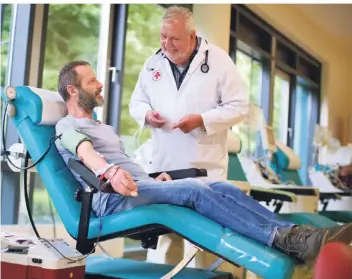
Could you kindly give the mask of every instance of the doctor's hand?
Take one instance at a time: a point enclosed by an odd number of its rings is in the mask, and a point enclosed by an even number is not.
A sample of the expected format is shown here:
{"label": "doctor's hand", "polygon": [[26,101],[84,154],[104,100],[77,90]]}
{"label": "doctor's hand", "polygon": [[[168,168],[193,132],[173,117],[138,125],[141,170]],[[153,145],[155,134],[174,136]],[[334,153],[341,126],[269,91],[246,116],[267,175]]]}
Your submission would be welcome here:
{"label": "doctor's hand", "polygon": [[138,195],[138,188],[131,175],[127,172],[120,168],[114,167],[113,167],[103,176],[106,178],[110,180],[111,185],[115,192],[125,196],[132,196],[137,197]]}
{"label": "doctor's hand", "polygon": [[162,173],[157,177],[154,179],[157,181],[168,181],[172,180],[171,176],[168,174],[164,172]]}
{"label": "doctor's hand", "polygon": [[204,124],[202,116],[199,114],[191,114],[182,118],[179,122],[174,124],[173,129],[179,128],[182,132],[186,133],[186,134],[199,127],[202,127]]}
{"label": "doctor's hand", "polygon": [[149,110],[146,114],[145,119],[147,123],[148,124],[153,127],[156,128],[160,128],[162,127],[166,124],[166,120],[162,117],[161,117],[159,112],[153,110]]}

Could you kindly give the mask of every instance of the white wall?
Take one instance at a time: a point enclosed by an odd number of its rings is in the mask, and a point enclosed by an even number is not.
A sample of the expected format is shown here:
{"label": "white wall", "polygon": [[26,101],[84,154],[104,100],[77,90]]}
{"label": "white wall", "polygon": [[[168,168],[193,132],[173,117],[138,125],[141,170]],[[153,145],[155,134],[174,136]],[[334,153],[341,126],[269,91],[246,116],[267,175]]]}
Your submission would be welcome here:
{"label": "white wall", "polygon": [[231,14],[231,5],[227,4],[195,4],[193,7],[193,12],[197,29],[198,34],[205,37],[209,42],[214,44],[224,49],[227,53],[229,50],[230,26]]}

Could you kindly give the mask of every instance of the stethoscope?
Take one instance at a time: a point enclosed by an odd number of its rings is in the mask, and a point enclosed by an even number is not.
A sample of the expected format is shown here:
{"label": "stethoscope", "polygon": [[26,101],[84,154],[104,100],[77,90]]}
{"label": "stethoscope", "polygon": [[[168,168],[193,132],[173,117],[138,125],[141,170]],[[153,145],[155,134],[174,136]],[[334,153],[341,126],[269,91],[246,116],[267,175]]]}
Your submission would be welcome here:
{"label": "stethoscope", "polygon": [[[208,48],[205,52],[205,58],[203,63],[200,68],[203,73],[208,73],[209,69],[208,60]],[[154,55],[154,56],[148,63],[147,68],[146,66],[147,71],[153,71],[156,69],[152,68],[148,67],[148,66],[153,59],[160,53],[165,59],[166,55],[162,52],[161,47]],[[206,39],[205,42],[207,43]]]}

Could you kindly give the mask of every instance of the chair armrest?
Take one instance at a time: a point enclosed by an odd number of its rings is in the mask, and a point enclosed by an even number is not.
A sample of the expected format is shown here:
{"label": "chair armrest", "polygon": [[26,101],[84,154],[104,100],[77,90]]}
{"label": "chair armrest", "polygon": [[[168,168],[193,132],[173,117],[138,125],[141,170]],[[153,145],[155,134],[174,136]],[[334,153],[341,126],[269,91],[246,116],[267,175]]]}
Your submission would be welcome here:
{"label": "chair armrest", "polygon": [[[80,161],[75,160],[70,158],[68,162],[68,167],[72,170],[76,172],[81,178],[83,180],[90,186],[96,188],[96,189],[104,183],[104,180],[100,181],[89,168],[88,168]],[[194,177],[207,177],[207,169],[188,168],[190,169],[184,169],[169,171],[165,172],[170,175],[173,180],[181,179],[185,178]],[[157,172],[149,174],[150,177],[155,178],[163,172]]]}
{"label": "chair armrest", "polygon": [[99,180],[90,169],[85,166],[81,161],[73,160],[75,159],[70,158],[68,162],[68,167],[75,172],[80,176],[82,180],[90,186],[95,188],[98,189],[99,184]]}
{"label": "chair armrest", "polygon": [[285,202],[296,202],[297,200],[297,196],[293,193],[275,189],[271,189],[256,187],[251,187],[250,194],[252,197],[258,201],[270,202],[272,200],[277,200]]}
{"label": "chair armrest", "polygon": [[[170,176],[173,180],[181,179],[193,177],[206,177],[207,175],[207,170],[205,169],[190,168],[186,169],[175,170],[169,171],[165,171],[165,173],[169,174]],[[150,173],[149,176],[153,178],[155,178],[164,172],[154,172],[156,173]]]}
{"label": "chair armrest", "polygon": [[324,193],[320,193],[320,198],[319,196],[320,202],[321,202],[323,206],[322,211],[324,211],[326,210],[328,205],[331,200],[341,200],[342,198],[342,196],[349,196],[347,195],[342,195],[348,193],[342,193],[326,192]]}
{"label": "chair armrest", "polygon": [[336,193],[330,192],[332,193],[320,193],[320,199],[321,201],[328,200],[340,200],[342,199],[342,195],[339,195],[342,193]]}
{"label": "chair armrest", "polygon": [[295,186],[285,186],[277,185],[273,187],[272,188],[272,189],[279,190],[292,193],[298,196],[319,196],[319,191],[318,189],[313,187]]}
{"label": "chair armrest", "polygon": [[79,175],[82,180],[93,189],[94,192],[98,191],[99,189],[103,192],[113,192],[113,190],[110,183],[103,188],[103,186],[106,181],[106,178],[101,181],[96,177],[94,173],[80,161],[75,160],[70,158],[68,162],[68,167]]}
{"label": "chair armrest", "polygon": [[102,186],[98,183],[103,183],[95,176],[93,172],[86,167],[81,161],[77,161],[70,158],[67,165],[72,170],[77,173],[86,184],[91,187],[84,189],[78,189],[75,194],[75,200],[82,203],[78,228],[76,247],[77,250],[84,255],[88,254],[95,251],[94,243],[89,241],[88,240],[88,233],[90,220],[92,209],[92,204],[93,194],[98,191],[98,187]]}
{"label": "chair armrest", "polygon": [[268,206],[273,199],[273,206],[275,206],[274,212],[279,213],[282,207],[284,202],[296,202],[297,198],[295,194],[288,192],[283,191],[276,189],[261,188],[257,187],[252,187],[250,193],[252,197],[260,202],[262,201],[266,202]]}

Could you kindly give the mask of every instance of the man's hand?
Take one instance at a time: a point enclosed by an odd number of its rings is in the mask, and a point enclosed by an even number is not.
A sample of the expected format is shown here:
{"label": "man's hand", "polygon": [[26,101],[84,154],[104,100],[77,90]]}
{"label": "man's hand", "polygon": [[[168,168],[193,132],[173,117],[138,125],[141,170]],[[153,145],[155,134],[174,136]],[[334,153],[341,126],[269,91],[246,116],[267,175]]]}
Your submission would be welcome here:
{"label": "man's hand", "polygon": [[169,181],[173,179],[166,173],[164,172],[162,173],[157,177],[154,179],[157,181]]}
{"label": "man's hand", "polygon": [[163,127],[166,123],[166,120],[162,117],[160,116],[159,112],[153,110],[149,110],[146,114],[145,118],[148,125],[149,124],[151,126],[155,128],[159,128]]}
{"label": "man's hand", "polygon": [[202,116],[199,114],[191,114],[182,118],[179,122],[174,124],[173,129],[179,128],[182,132],[186,133],[186,134],[199,127],[202,127],[204,124]]}
{"label": "man's hand", "polygon": [[134,197],[138,196],[138,190],[137,186],[133,180],[132,176],[127,172],[121,169],[117,169],[117,167],[113,167],[105,174],[105,178],[109,179],[112,187],[115,191],[116,192],[122,195],[127,196],[134,196]]}

